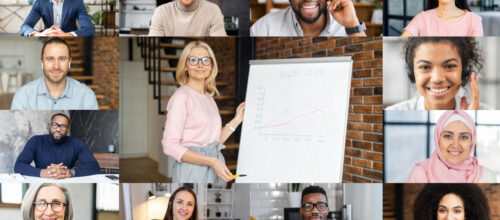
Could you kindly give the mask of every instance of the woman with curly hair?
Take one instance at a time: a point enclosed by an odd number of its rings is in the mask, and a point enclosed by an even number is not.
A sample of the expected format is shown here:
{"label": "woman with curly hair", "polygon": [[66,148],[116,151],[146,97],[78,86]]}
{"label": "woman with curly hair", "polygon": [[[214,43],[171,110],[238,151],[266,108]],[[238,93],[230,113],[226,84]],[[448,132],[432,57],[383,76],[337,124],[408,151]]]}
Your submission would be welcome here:
{"label": "woman with curly hair", "polygon": [[[387,108],[387,110],[469,110],[490,109],[479,102],[478,73],[482,69],[483,63],[478,45],[474,38],[456,37],[413,37],[408,39],[404,47],[404,52],[408,76],[411,82],[414,83],[419,93],[417,97],[398,103]],[[463,88],[465,89],[470,88],[471,96],[469,102],[462,92],[458,93]]]}
{"label": "woman with curly hair", "polygon": [[426,10],[416,15],[404,30],[402,36],[483,36],[482,20],[480,16],[470,11],[467,0],[428,0]]}
{"label": "woman with curly hair", "polygon": [[480,188],[474,184],[426,184],[415,201],[414,206],[414,220],[442,220],[451,219],[462,220],[466,219],[483,220],[490,220],[488,201]]}

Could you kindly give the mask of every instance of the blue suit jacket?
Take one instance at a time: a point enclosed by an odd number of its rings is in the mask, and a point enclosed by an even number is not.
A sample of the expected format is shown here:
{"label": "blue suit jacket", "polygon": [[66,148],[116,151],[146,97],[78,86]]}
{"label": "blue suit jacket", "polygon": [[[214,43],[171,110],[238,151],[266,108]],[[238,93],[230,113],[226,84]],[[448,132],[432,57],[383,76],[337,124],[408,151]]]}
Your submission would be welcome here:
{"label": "blue suit jacket", "polygon": [[[83,0],[64,0],[62,16],[61,23],[61,29],[65,32],[70,32],[74,31],[77,36],[94,36],[94,27],[84,5]],[[42,18],[45,28],[46,29],[50,28],[54,23],[54,17],[53,6],[51,0],[36,0],[28,16],[25,21],[21,27],[21,32],[23,36],[27,36],[35,31],[33,27],[36,25],[40,18]],[[80,25],[81,29],[77,30],[76,22],[77,18]]]}

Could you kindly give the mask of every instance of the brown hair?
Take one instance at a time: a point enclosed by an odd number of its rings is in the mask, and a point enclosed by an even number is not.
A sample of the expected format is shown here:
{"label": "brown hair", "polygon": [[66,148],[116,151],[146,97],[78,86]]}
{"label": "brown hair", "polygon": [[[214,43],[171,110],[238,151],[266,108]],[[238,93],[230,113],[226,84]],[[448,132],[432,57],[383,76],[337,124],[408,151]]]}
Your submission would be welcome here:
{"label": "brown hair", "polygon": [[198,204],[196,196],[192,189],[183,186],[183,187],[178,188],[171,196],[168,203],[167,211],[164,217],[164,220],[173,220],[173,203],[177,193],[182,191],[186,191],[188,192],[194,197],[195,203],[192,215],[190,216],[189,220],[198,220],[198,215],[197,217],[198,212],[198,208],[197,204]]}
{"label": "brown hair", "polygon": [[54,38],[51,38],[45,42],[42,48],[41,54],[41,58],[43,58],[44,51],[46,46],[49,44],[63,44],[67,47],[69,55],[69,58],[71,58],[71,51],[69,46],[65,40],[61,38],[57,37],[52,37]]}

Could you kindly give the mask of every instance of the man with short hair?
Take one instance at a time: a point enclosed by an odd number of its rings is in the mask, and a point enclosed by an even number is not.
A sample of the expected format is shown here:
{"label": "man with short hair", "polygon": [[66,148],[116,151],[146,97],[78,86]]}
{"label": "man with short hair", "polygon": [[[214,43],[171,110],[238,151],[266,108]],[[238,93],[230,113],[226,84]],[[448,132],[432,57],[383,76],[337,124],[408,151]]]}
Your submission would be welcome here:
{"label": "man with short hair", "polygon": [[327,195],[324,189],[319,186],[307,186],[302,192],[301,206],[300,213],[304,220],[326,220],[329,213],[328,202]]}
{"label": "man with short hair", "polygon": [[290,6],[280,11],[268,14],[257,21],[251,28],[251,36],[348,36],[365,36],[365,32],[366,28],[365,24],[358,20],[352,0],[289,0]]}
{"label": "man with short hair", "polygon": [[[55,179],[60,179],[98,174],[100,173],[100,168],[98,163],[86,146],[81,140],[66,135],[69,129],[70,119],[64,114],[58,113],[52,116],[49,126],[49,134],[43,135],[37,135],[30,138],[22,151],[18,156],[14,167],[14,171],[24,175]],[[74,168],[74,165],[78,159],[81,166]],[[35,167],[29,165],[34,161]]]}
{"label": "man with short hair", "polygon": [[71,61],[71,55],[69,45],[61,38],[52,38],[43,44],[40,62],[44,75],[38,79],[28,83],[17,90],[14,96],[11,106],[11,110],[98,110],[98,104],[94,92],[84,84],[67,76]]}
{"label": "man with short hair", "polygon": [[[94,36],[95,30],[89,15],[86,10],[83,0],[36,0],[27,18],[21,27],[21,34],[24,36]],[[34,27],[41,17],[44,24],[44,30],[40,32],[35,30]],[[76,24],[77,20],[80,26],[79,30]]]}

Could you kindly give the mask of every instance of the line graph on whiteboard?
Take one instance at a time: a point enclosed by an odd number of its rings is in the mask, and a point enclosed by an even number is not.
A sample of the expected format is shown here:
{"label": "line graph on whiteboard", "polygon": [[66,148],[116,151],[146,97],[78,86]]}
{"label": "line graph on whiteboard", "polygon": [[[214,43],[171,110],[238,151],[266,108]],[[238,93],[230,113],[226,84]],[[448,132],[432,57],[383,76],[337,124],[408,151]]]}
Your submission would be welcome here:
{"label": "line graph on whiteboard", "polygon": [[326,137],[326,123],[328,123],[325,119],[330,110],[329,106],[320,100],[310,98],[311,95],[318,94],[318,87],[299,91],[284,91],[278,87],[269,87],[265,88],[260,85],[257,89],[256,104],[257,108],[255,114],[253,127],[257,132],[261,139],[268,141],[292,141],[315,142],[324,142]]}

